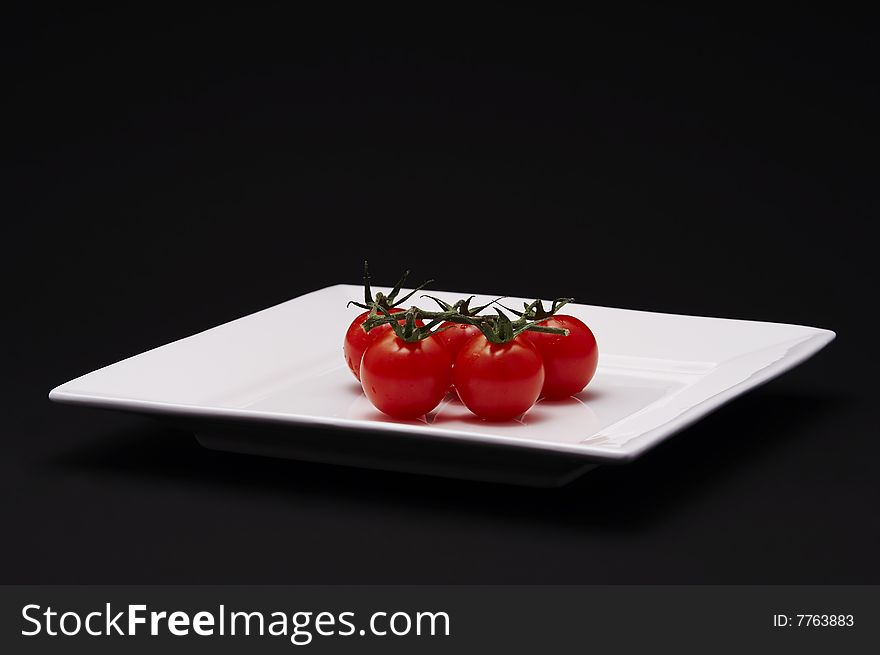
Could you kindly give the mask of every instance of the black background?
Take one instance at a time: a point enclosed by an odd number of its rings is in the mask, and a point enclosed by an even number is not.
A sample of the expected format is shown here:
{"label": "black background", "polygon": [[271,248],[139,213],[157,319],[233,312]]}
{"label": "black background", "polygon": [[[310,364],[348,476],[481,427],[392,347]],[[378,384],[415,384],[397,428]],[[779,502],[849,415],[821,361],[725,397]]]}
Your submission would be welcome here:
{"label": "black background", "polygon": [[[631,5],[575,13],[498,3],[480,11],[453,9],[298,13],[283,4],[245,11],[225,8],[159,10],[152,5],[13,10],[0,22],[3,62],[3,328],[2,582],[14,583],[575,583],[879,583],[878,442],[873,304],[876,247],[866,230],[876,219],[876,29],[866,17],[798,9],[773,15]],[[670,312],[800,323],[835,329],[839,339],[800,368],[725,407],[629,466],[600,468],[564,489],[533,490],[246,457],[202,450],[188,434],[135,417],[49,404],[48,389],[87,371],[329,284],[357,281],[363,257],[370,256],[377,281],[391,282],[405,265],[447,289],[528,296],[575,295],[580,302]]]}

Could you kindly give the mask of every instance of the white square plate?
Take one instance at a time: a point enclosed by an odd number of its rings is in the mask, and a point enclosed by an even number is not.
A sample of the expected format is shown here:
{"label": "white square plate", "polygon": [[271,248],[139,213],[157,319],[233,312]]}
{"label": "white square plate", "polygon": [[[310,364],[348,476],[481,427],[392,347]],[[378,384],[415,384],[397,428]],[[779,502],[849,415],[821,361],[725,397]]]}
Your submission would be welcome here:
{"label": "white square plate", "polygon": [[[560,402],[540,402],[519,420],[500,424],[479,420],[450,395],[433,414],[417,421],[395,421],[373,409],[344,363],[341,348],[344,331],[357,313],[345,303],[363,297],[360,287],[337,284],[99,369],[53,389],[49,396],[53,401],[160,415],[192,428],[207,447],[361,465],[541,484],[563,482],[596,463],[631,460],[718,406],[804,361],[835,338],[830,330],[784,324],[676,315],[572,304],[563,311],[581,319],[594,330],[600,349],[599,369],[589,387],[576,397]],[[324,316],[326,329],[318,330],[296,317],[305,307]],[[450,302],[471,294],[431,292]],[[302,426],[333,428],[325,431],[303,430]],[[431,447],[420,453],[417,439]],[[477,296],[477,302],[490,302],[491,296]],[[271,428],[271,438],[257,428]],[[519,299],[507,298],[516,307]]]}

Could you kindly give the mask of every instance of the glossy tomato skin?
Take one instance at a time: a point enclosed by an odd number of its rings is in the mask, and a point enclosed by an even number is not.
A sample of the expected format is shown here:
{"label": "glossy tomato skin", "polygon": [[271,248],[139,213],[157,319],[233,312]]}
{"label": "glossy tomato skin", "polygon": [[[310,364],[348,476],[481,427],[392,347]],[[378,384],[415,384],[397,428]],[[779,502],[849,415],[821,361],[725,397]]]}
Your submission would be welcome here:
{"label": "glossy tomato skin", "polygon": [[577,318],[569,315],[558,315],[540,322],[542,326],[566,329],[570,331],[567,336],[527,331],[522,334],[538,349],[544,364],[545,378],[542,394],[545,398],[554,399],[569,397],[582,391],[594,376],[598,362],[598,347],[595,337],[589,327]]}
{"label": "glossy tomato skin", "polygon": [[[444,344],[453,362],[461,348],[473,337],[481,334],[480,330],[475,326],[464,324],[459,324],[448,322],[444,322],[440,327],[442,328],[448,326],[450,328],[437,333],[436,337]],[[449,391],[456,392],[453,384]]]}
{"label": "glossy tomato skin", "polygon": [[452,361],[445,347],[434,336],[415,342],[404,342],[390,330],[368,346],[361,361],[360,378],[365,394],[376,408],[394,418],[405,419],[418,418],[436,408],[445,395],[451,382]]}
{"label": "glossy tomato skin", "polygon": [[[361,326],[368,316],[370,312],[363,312],[354,319],[347,330],[344,340],[344,357],[349,368],[356,378],[360,381],[360,365],[362,357],[368,346],[382,335],[391,332],[390,325],[381,325],[373,329],[368,333],[363,330]],[[398,313],[405,310],[398,308],[392,308],[390,313]]]}
{"label": "glossy tomato skin", "polygon": [[468,409],[481,418],[496,421],[510,420],[524,414],[538,400],[544,381],[544,367],[538,350],[527,340],[520,337],[504,344],[492,344],[480,333],[468,341],[457,354],[453,368],[453,381],[459,397]]}
{"label": "glossy tomato skin", "polygon": [[440,325],[441,332],[436,333],[436,338],[442,342],[453,359],[465,344],[472,338],[477,335],[481,334],[480,330],[475,326],[464,324],[458,324],[449,322],[445,322]]}

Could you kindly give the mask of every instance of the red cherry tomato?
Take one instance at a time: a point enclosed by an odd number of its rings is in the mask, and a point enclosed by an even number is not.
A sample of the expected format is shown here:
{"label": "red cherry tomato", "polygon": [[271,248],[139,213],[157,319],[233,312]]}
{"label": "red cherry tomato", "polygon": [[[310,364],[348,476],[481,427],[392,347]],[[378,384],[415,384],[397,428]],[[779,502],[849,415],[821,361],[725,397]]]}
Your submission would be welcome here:
{"label": "red cherry tomato", "polygon": [[464,324],[458,324],[449,322],[445,322],[441,324],[440,328],[450,328],[437,333],[435,337],[443,343],[453,360],[465,343],[475,336],[481,334],[480,330],[475,326]]}
{"label": "red cherry tomato", "polygon": [[[453,362],[458,353],[467,341],[476,336],[481,334],[480,330],[475,326],[464,324],[459,324],[448,322],[444,322],[440,327],[450,326],[450,328],[437,333],[436,338],[440,340],[447,349]],[[450,392],[455,392],[454,385],[451,385]]]}
{"label": "red cherry tomato", "polygon": [[[371,329],[369,333],[365,332],[361,327],[370,312],[364,312],[354,319],[347,330],[344,340],[344,355],[347,365],[356,378],[360,381],[360,365],[362,357],[368,346],[384,334],[391,332],[390,325],[384,324]],[[394,313],[404,312],[402,308],[392,308],[389,312]],[[417,325],[422,325],[422,321],[417,321]]]}
{"label": "red cherry tomato", "polygon": [[433,337],[413,342],[405,342],[389,330],[368,346],[361,361],[360,378],[365,394],[376,408],[394,418],[409,419],[420,417],[436,408],[445,395],[451,382],[451,359],[444,346]]}
{"label": "red cherry tomato", "polygon": [[558,399],[576,394],[583,390],[594,376],[598,361],[598,349],[596,339],[588,326],[578,319],[569,315],[557,315],[540,322],[540,326],[568,329],[568,336],[527,331],[522,334],[538,349],[544,363],[545,377],[542,395],[549,399]]}
{"label": "red cherry tomato", "polygon": [[520,337],[503,344],[494,344],[488,341],[484,335],[479,334],[468,341],[457,354],[453,369],[453,381],[458,395],[467,408],[481,418],[499,421],[512,419],[522,414],[534,405],[540,394],[544,381],[544,367],[537,349],[527,340]]}

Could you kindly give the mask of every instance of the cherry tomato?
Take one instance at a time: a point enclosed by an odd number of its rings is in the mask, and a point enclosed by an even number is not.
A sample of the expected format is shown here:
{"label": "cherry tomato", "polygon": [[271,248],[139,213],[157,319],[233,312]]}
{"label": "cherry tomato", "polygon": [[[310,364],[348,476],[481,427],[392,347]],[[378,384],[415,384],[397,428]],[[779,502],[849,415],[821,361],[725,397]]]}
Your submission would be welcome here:
{"label": "cherry tomato", "polygon": [[475,326],[464,324],[458,324],[449,322],[445,322],[441,324],[440,328],[449,328],[437,333],[436,338],[443,343],[453,360],[465,343],[475,336],[481,334],[480,330]]}
{"label": "cherry tomato", "polygon": [[[464,324],[459,324],[448,322],[444,322],[440,327],[450,326],[450,328],[437,333],[436,338],[440,340],[447,349],[453,361],[458,353],[467,341],[476,336],[481,334],[480,330],[475,326]],[[449,390],[454,393],[454,384]]]}
{"label": "cherry tomato", "polygon": [[445,347],[434,336],[414,342],[405,342],[389,330],[368,346],[361,361],[360,378],[365,394],[376,408],[394,418],[409,419],[420,417],[436,408],[450,387],[452,361]]}
{"label": "cherry tomato", "polygon": [[467,408],[481,418],[499,421],[511,419],[521,415],[534,405],[540,394],[544,381],[544,367],[539,353],[531,343],[520,336],[504,344],[492,344],[484,335],[479,334],[468,341],[457,354],[453,369],[453,381],[458,395]]}
{"label": "cherry tomato", "polygon": [[578,319],[569,315],[557,315],[540,322],[540,326],[569,329],[567,336],[527,331],[520,336],[526,337],[538,350],[544,363],[545,377],[542,395],[549,399],[558,399],[576,394],[583,390],[594,376],[598,361],[598,349],[596,339],[588,326]]}
{"label": "cherry tomato", "polygon": [[[392,332],[389,324],[381,325],[374,328],[368,333],[363,330],[361,326],[370,313],[365,311],[354,319],[347,330],[344,340],[344,355],[347,365],[356,378],[360,381],[360,365],[362,357],[368,346],[384,334]],[[392,308],[389,312],[394,313],[404,312],[402,308]],[[417,321],[417,325],[422,325],[422,321]]]}

